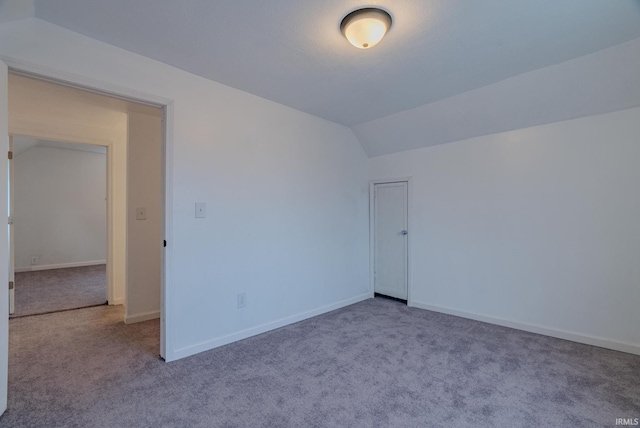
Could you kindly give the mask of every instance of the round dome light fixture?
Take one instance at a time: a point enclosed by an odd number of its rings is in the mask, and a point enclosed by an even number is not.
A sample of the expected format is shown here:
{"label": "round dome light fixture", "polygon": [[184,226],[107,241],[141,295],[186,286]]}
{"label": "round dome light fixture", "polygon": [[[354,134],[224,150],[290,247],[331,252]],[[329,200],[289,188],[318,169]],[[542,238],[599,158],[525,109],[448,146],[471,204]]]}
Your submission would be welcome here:
{"label": "round dome light fixture", "polygon": [[361,49],[368,49],[378,44],[391,27],[392,23],[391,15],[387,11],[377,8],[363,8],[354,11],[346,15],[343,19],[340,25],[340,29],[349,42],[354,46]]}

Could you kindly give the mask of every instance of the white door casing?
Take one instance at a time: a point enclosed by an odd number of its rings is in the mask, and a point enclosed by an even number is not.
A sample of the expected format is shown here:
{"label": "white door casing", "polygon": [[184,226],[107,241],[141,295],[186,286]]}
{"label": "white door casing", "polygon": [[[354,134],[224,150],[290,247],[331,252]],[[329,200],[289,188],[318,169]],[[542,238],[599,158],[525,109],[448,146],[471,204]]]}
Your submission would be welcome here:
{"label": "white door casing", "polygon": [[9,194],[7,201],[9,205],[8,214],[9,219],[8,223],[8,233],[9,245],[8,249],[9,253],[9,261],[8,265],[9,273],[9,314],[13,314],[15,311],[15,249],[14,244],[15,240],[14,233],[14,171],[13,153],[14,149],[13,141],[13,137],[9,135],[9,153],[11,154],[8,158],[8,170],[9,168],[8,179],[9,183],[8,190]]}
{"label": "white door casing", "polygon": [[408,300],[408,182],[403,180],[398,182],[374,183],[373,190],[373,271],[374,292],[404,300]]}
{"label": "white door casing", "polygon": [[[0,415],[6,410],[7,406],[8,380],[8,343],[9,335],[8,324],[9,311],[8,274],[8,266],[9,262],[8,253],[8,228],[3,226],[0,230],[0,278],[2,278],[5,285],[5,292],[0,292]],[[8,123],[8,68],[6,64],[0,61],[0,149],[8,152],[9,146]],[[8,185],[0,186],[0,211],[7,213],[7,200],[8,194],[7,189]],[[8,173],[7,168],[7,162],[0,162],[0,176],[7,177]]]}
{"label": "white door casing", "polygon": [[[173,336],[169,334],[170,316],[167,293],[173,281],[173,211],[172,207],[173,195],[173,182],[171,173],[173,158],[173,133],[174,101],[166,97],[114,84],[69,72],[51,68],[38,64],[31,63],[15,58],[5,56],[1,58],[5,74],[0,83],[2,90],[0,94],[0,102],[4,103],[0,108],[0,120],[4,121],[0,133],[1,139],[3,128],[8,135],[8,113],[7,92],[8,81],[7,65],[17,74],[53,81],[61,84],[97,92],[105,95],[163,108],[163,157],[162,161],[163,209],[163,237],[165,244],[162,250],[161,292],[160,325],[160,355],[168,361],[176,360],[173,344]],[[108,159],[109,165],[114,165],[112,146],[108,147]],[[1,361],[1,353],[2,349],[0,344],[0,376],[3,369],[7,367],[7,360]],[[2,323],[2,301],[0,296],[0,323]],[[0,265],[7,262],[0,253]],[[7,309],[6,323],[8,331],[8,301],[6,301]],[[96,144],[103,145],[109,145],[109,141]],[[66,135],[63,141],[70,142]],[[3,381],[0,377],[0,388]],[[83,139],[80,143],[88,143]],[[4,337],[0,335],[0,341]],[[14,133],[23,134],[17,131]]]}

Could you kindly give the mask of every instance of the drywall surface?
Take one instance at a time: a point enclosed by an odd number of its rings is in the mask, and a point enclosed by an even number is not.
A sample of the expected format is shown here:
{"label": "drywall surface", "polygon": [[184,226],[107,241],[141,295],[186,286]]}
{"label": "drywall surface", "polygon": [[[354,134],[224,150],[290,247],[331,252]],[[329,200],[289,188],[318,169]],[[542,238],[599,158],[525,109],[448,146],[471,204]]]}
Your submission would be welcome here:
{"label": "drywall surface", "polygon": [[[45,267],[52,268],[91,263],[105,263],[107,251],[107,219],[106,154],[42,147],[34,147],[14,157],[14,204],[15,264],[16,270],[29,270],[33,267]],[[38,262],[32,265],[30,259],[37,256]]]}
{"label": "drywall surface", "polygon": [[640,148],[640,108],[622,111],[518,130],[374,158],[369,161],[371,179],[400,176],[413,176],[409,233],[410,237],[412,304],[486,320],[502,320],[513,326],[538,328],[540,332],[566,332],[568,338],[596,339],[592,343],[640,353],[640,262],[640,195],[638,191]]}
{"label": "drywall surface", "polygon": [[[111,269],[107,274],[113,285],[108,298],[110,304],[123,304],[125,299],[126,233],[126,196],[127,117],[127,113],[102,106],[94,101],[95,95],[13,74],[9,76],[9,132],[14,135],[23,135],[50,140],[77,143],[107,146],[110,175],[109,186],[112,203],[109,208],[111,216]],[[6,25],[23,22],[15,21]]]}
{"label": "drywall surface", "polygon": [[33,17],[35,13],[35,9],[34,0],[2,0],[0,3],[0,22],[8,21]]}
{"label": "drywall surface", "polygon": [[465,139],[473,137],[610,112],[640,106],[640,38],[629,42],[571,60],[529,72],[468,92],[355,126],[352,128],[370,157]]}
{"label": "drywall surface", "polygon": [[[128,323],[156,318],[160,317],[161,265],[163,230],[163,191],[162,180],[163,144],[162,123],[160,117],[130,111],[128,115],[128,151],[127,240],[127,276],[125,322]],[[144,209],[144,219],[138,219],[137,212],[140,208]]]}
{"label": "drywall surface", "polygon": [[[90,39],[36,19],[0,24],[0,55],[51,70],[106,84],[172,100],[168,139],[167,194],[166,302],[163,315],[166,326],[166,359],[172,360],[214,347],[368,297],[368,207],[367,158],[350,129],[196,76],[160,63]],[[207,203],[206,218],[195,219],[195,202]],[[246,292],[246,307],[237,309],[237,295]]]}

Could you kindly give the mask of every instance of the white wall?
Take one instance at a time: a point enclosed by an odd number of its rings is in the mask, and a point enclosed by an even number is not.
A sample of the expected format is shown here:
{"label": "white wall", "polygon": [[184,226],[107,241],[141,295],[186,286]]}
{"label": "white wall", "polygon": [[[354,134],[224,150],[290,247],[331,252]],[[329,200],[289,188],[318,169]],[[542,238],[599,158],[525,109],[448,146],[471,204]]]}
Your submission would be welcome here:
{"label": "white wall", "polygon": [[[128,88],[129,93],[150,94],[172,100],[168,139],[167,194],[166,304],[164,313],[166,328],[166,359],[173,360],[368,297],[368,221],[367,158],[349,129],[76,34],[36,19],[0,24],[0,54],[14,64],[26,63],[45,72],[114,88]],[[194,219],[194,202],[207,202],[207,219]],[[247,292],[247,308],[237,309],[236,297],[239,292]]]}
{"label": "white wall", "polygon": [[490,321],[630,352],[640,353],[640,262],[640,194],[638,190],[640,149],[640,108],[528,128],[370,159],[370,179],[412,175],[413,184],[410,232],[412,305]]}
{"label": "white wall", "polygon": [[106,154],[44,147],[35,147],[14,156],[14,206],[15,262],[16,270],[31,270],[30,257],[38,256],[38,268],[50,268],[105,263],[107,250]]}
{"label": "white wall", "polygon": [[[163,190],[162,181],[163,141],[161,117],[131,111],[128,115],[128,150],[127,161],[128,165],[127,226],[127,277],[125,317],[125,323],[137,322],[160,317],[161,269],[161,263],[163,232]],[[146,220],[136,219],[136,211],[139,206],[146,209]]]}

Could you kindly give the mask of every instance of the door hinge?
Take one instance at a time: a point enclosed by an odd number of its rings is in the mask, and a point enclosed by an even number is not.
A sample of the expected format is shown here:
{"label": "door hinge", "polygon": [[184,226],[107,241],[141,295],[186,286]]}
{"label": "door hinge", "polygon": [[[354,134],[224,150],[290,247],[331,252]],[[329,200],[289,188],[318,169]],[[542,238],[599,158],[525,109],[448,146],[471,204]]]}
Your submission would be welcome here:
{"label": "door hinge", "polygon": [[8,159],[11,160],[13,159],[13,153],[12,151],[8,151]]}
{"label": "door hinge", "polygon": [[163,247],[166,247],[167,243],[166,240],[163,240]]}
{"label": "door hinge", "polygon": [[14,288],[14,281],[9,281],[9,290],[15,289]]}

